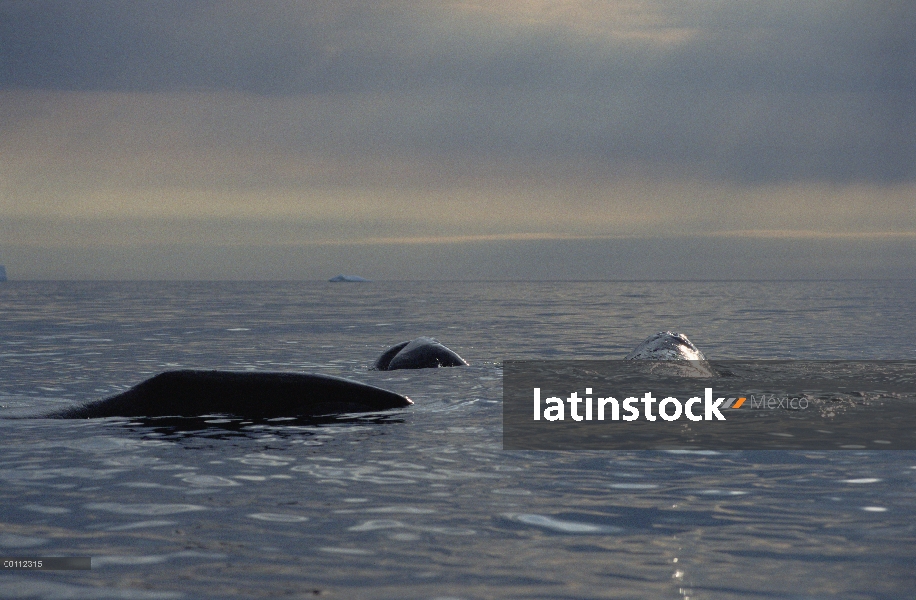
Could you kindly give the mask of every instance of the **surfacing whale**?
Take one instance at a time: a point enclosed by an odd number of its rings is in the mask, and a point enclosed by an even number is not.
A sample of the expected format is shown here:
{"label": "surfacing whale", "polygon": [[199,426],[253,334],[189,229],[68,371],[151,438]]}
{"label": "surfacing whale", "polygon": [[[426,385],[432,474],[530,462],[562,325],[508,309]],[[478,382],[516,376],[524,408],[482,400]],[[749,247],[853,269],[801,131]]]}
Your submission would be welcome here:
{"label": "surfacing whale", "polygon": [[378,370],[415,369],[460,366],[468,366],[467,362],[456,353],[432,338],[428,337],[420,337],[413,340],[400,343],[388,349],[378,358],[372,368]]}
{"label": "surfacing whale", "polygon": [[49,415],[53,418],[144,417],[171,416],[191,417],[209,414],[228,414],[240,416],[262,418],[316,416],[356,412],[371,412],[408,406],[414,403],[409,398],[380,388],[341,378],[323,375],[268,372],[246,372],[191,370],[179,370],[161,373],[120,394]]}
{"label": "surfacing whale", "polygon": [[646,360],[700,360],[705,361],[706,357],[684,334],[667,331],[663,331],[650,336],[625,357],[625,360],[641,359]]}
{"label": "surfacing whale", "polygon": [[692,377],[712,377],[716,375],[715,371],[709,364],[704,354],[683,334],[669,331],[663,331],[650,336],[625,357],[625,360],[665,361],[691,361],[685,365],[678,365],[675,370],[677,374]]}

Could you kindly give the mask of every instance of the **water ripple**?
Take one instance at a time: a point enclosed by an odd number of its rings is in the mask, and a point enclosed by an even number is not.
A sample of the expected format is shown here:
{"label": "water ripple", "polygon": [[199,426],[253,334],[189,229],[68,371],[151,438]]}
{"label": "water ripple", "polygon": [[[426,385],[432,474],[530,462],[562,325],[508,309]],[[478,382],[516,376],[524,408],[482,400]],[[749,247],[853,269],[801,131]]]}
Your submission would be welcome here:
{"label": "water ripple", "polygon": [[543,515],[535,514],[513,513],[505,513],[501,516],[516,522],[543,528],[562,533],[577,534],[605,534],[618,533],[623,531],[621,528],[559,519]]}
{"label": "water ripple", "polygon": [[98,510],[120,514],[135,515],[148,515],[152,516],[174,514],[197,511],[207,510],[206,507],[190,504],[164,504],[150,503],[128,504],[109,502],[101,503],[88,503],[83,505],[85,509],[94,510]]}

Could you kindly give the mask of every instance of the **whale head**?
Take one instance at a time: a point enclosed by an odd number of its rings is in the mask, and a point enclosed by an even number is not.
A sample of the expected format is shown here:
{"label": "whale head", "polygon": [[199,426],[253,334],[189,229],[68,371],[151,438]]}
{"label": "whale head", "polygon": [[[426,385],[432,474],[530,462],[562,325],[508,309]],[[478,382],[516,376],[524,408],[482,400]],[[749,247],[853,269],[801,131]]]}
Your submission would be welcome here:
{"label": "whale head", "polygon": [[[709,364],[704,354],[683,334],[669,331],[662,331],[651,336],[641,343],[625,357],[625,360],[666,361],[679,361],[673,373],[681,376],[694,377],[713,377],[717,375]],[[666,371],[672,370],[666,367]],[[690,361],[685,363],[680,361]]]}
{"label": "whale head", "polygon": [[668,331],[663,331],[650,336],[625,357],[625,360],[696,360],[705,361],[706,357],[684,334]]}
{"label": "whale head", "polygon": [[458,366],[468,366],[467,362],[456,353],[432,338],[428,337],[420,337],[413,340],[398,344],[390,348],[379,357],[373,367],[374,370],[416,369]]}

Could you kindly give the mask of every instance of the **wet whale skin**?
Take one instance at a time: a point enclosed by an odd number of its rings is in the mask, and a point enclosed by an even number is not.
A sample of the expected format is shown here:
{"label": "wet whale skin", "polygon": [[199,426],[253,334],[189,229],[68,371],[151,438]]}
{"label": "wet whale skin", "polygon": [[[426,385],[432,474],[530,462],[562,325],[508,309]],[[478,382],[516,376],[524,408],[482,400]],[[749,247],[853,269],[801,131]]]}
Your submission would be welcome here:
{"label": "wet whale skin", "polygon": [[120,394],[50,415],[56,418],[91,418],[121,416],[131,417],[174,416],[198,416],[206,414],[228,414],[257,417],[312,416],[354,412],[371,412],[409,406],[413,402],[405,396],[370,385],[326,375],[286,373],[180,370],[164,372]]}

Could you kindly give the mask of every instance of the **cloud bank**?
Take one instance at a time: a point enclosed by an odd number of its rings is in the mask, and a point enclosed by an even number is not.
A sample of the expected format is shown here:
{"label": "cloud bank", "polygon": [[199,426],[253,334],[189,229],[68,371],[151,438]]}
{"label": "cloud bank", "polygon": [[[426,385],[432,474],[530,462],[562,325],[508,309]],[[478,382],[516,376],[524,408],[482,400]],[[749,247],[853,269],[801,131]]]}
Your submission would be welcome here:
{"label": "cloud bank", "polygon": [[390,240],[530,240],[727,235],[738,230],[782,236],[904,236],[916,231],[916,103],[916,8],[907,1],[853,2],[617,2],[520,0],[516,2],[136,2],[0,1],[0,213],[6,223],[8,245],[52,247],[79,243],[77,232],[105,231],[104,243],[296,244],[386,243]]}

